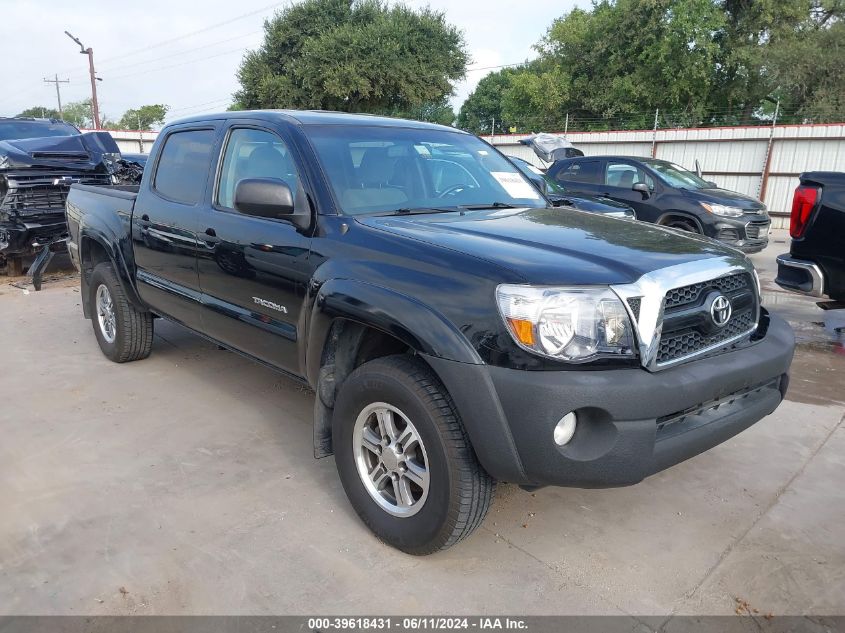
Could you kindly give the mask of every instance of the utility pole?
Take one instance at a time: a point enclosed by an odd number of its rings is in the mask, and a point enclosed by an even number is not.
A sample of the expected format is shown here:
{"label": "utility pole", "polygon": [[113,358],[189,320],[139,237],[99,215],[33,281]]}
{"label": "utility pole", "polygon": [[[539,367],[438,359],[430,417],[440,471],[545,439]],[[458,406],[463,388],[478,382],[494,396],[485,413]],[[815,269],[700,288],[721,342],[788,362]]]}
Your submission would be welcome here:
{"label": "utility pole", "polygon": [[54,83],[55,85],[58,105],[59,118],[63,120],[63,113],[60,92],[60,83],[70,83],[69,79],[67,80],[58,80],[58,76],[56,73],[54,79],[50,79],[44,78],[44,83]]}
{"label": "utility pole", "polygon": [[96,76],[93,55],[93,49],[89,47],[87,48],[83,45],[79,39],[75,37],[67,31],[64,31],[66,35],[80,46],[80,53],[88,55],[90,77],[92,94],[92,105],[94,125],[95,129],[100,129],[99,109],[97,95],[96,82],[98,79]]}
{"label": "utility pole", "polygon": [[652,158],[656,157],[656,138],[658,126],[659,116],[659,108],[655,110],[655,116],[654,120],[653,133],[651,153]]}

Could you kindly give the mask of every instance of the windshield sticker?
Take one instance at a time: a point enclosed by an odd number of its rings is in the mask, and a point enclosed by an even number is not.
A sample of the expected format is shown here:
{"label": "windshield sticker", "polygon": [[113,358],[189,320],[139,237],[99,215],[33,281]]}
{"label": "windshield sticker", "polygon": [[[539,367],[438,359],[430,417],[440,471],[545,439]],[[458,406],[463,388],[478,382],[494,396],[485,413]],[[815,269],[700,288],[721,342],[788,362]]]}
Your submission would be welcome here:
{"label": "windshield sticker", "polygon": [[539,199],[540,197],[537,191],[523,177],[516,173],[508,172],[492,172],[490,173],[511,197],[519,199]]}

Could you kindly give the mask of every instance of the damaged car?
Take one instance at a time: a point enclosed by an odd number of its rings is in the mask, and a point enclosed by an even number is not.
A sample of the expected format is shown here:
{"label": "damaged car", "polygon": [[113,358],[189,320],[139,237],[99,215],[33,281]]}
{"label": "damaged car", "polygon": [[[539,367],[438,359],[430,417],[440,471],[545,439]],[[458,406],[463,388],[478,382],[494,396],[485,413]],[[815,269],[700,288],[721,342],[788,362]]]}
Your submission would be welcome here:
{"label": "damaged car", "polygon": [[21,275],[23,271],[23,260],[61,239],[68,232],[63,209],[70,185],[74,183],[101,185],[117,184],[113,174],[121,169],[121,159],[118,146],[108,132],[95,132],[83,133],[74,126],[61,120],[25,118],[0,118],[0,269],[4,268],[9,276]]}

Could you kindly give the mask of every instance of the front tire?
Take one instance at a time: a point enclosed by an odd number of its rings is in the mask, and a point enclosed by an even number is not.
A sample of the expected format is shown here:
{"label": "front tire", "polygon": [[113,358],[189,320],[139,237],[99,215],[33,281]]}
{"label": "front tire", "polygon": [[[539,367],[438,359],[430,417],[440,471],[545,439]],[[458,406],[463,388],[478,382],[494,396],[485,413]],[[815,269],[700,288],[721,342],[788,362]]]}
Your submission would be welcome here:
{"label": "front tire", "polygon": [[358,367],[342,385],[334,409],[332,425],[333,448],[339,476],[351,504],[363,521],[381,540],[409,554],[424,555],[448,548],[472,533],[482,522],[492,502],[494,482],[479,464],[450,397],[428,366],[413,357],[398,355],[373,360]]}
{"label": "front tire", "polygon": [[146,358],[150,354],[153,336],[153,317],[151,313],[139,310],[129,302],[110,263],[100,263],[92,272],[89,287],[89,306],[95,335],[101,350],[106,357],[115,362],[122,363]]}

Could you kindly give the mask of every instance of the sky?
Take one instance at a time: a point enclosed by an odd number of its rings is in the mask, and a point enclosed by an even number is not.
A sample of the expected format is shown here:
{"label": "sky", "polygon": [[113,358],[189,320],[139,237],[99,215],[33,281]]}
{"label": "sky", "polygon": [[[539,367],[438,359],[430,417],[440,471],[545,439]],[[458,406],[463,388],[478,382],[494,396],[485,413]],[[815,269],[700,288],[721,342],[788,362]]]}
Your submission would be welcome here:
{"label": "sky", "polygon": [[[56,107],[55,83],[45,83],[44,78],[71,81],[60,85],[63,104],[90,97],[87,57],[63,32],[68,31],[94,50],[101,116],[117,120],[127,109],[157,102],[171,106],[168,121],[191,115],[222,110],[231,103],[231,96],[238,88],[235,72],[245,51],[261,46],[263,21],[288,3],[268,0],[205,0],[201,3],[175,0],[143,0],[124,2],[97,0],[0,0],[0,38],[6,52],[0,60],[0,116],[12,116],[31,106]],[[585,0],[531,0],[530,4],[504,0],[405,0],[405,4],[418,8],[426,6],[445,12],[448,21],[463,31],[471,60],[466,79],[456,85],[452,102],[456,110],[491,66],[522,62],[535,56],[532,46],[541,38],[552,21],[577,5],[586,6]]]}

